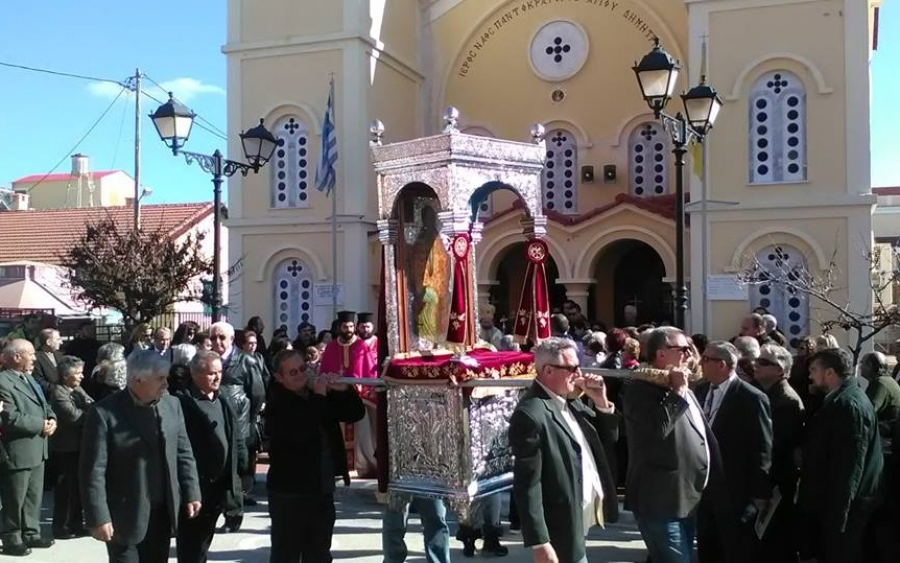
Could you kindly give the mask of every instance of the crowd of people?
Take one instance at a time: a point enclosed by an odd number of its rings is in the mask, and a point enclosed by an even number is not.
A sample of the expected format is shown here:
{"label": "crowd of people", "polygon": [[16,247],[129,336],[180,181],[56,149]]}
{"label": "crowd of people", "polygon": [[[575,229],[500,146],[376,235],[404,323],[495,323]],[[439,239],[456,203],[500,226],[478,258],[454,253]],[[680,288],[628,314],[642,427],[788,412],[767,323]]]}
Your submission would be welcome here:
{"label": "crowd of people", "polygon": [[[622,489],[653,562],[689,562],[695,551],[701,562],[896,561],[900,508],[900,456],[892,456],[891,443],[900,437],[900,375],[883,354],[871,351],[856,362],[830,335],[787,341],[773,316],[761,309],[745,316],[731,341],[714,341],[667,326],[638,325],[636,308],[626,307],[623,326],[610,329],[589,321],[570,300],[550,317],[552,338],[524,349],[534,353],[537,378],[523,395],[510,422],[509,437],[515,461],[509,520],[537,562],[586,562],[585,537],[589,528],[618,519],[618,491]],[[259,452],[268,452],[267,494],[273,562],[330,561],[336,480],[348,484],[352,468],[364,479],[377,473],[375,393],[371,387],[343,384],[337,377],[377,378],[381,361],[372,314],[341,311],[328,331],[303,322],[293,336],[280,327],[266,341],[262,319],[254,316],[241,331],[222,321],[204,329],[186,321],[175,330],[139,324],[123,343],[98,343],[88,322],[65,344],[57,330],[31,318],[0,343],[0,490],[3,555],[22,556],[64,540],[89,535],[105,543],[110,561],[166,562],[173,536],[179,562],[205,561],[214,535],[241,529],[244,507],[257,503],[252,494]],[[450,532],[442,500],[415,497],[385,505],[382,527],[384,562],[399,563],[406,559],[405,533],[411,507],[420,515],[428,563],[449,563]],[[465,557],[472,557],[481,538],[483,555],[505,556],[500,492],[475,502],[472,520],[456,529]],[[501,350],[518,350],[523,346],[504,331],[493,307],[480,310],[479,344]],[[54,491],[52,538],[41,537],[39,514],[44,490]],[[341,425],[353,426],[355,450],[348,457]],[[604,378],[587,367],[616,370]]]}

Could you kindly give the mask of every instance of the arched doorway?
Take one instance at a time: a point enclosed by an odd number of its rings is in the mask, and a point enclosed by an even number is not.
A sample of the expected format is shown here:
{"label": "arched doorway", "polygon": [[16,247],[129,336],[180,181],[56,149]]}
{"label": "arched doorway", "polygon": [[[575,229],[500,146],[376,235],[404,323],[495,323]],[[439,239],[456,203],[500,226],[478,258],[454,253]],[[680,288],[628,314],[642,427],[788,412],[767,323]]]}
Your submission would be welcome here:
{"label": "arched doorway", "polygon": [[[527,261],[525,255],[526,242],[519,242],[509,246],[504,253],[497,267],[496,279],[498,283],[490,287],[489,300],[496,308],[497,318],[508,318],[509,322],[513,322],[514,313],[519,304],[522,290],[524,284]],[[556,283],[559,278],[558,268],[552,256],[546,260],[546,274],[550,301],[551,311],[560,308],[566,299],[566,291],[564,286]],[[507,324],[503,329],[510,329]]]}
{"label": "arched doorway", "polygon": [[[589,290],[588,309],[593,315],[593,320],[601,321],[610,326],[624,326],[630,324],[658,323],[671,322],[673,301],[671,285],[663,281],[666,275],[665,266],[659,254],[649,245],[641,241],[626,239],[611,244],[602,250],[595,262],[594,277],[598,282]],[[627,321],[623,312],[628,304],[637,308],[637,319],[633,322]]]}

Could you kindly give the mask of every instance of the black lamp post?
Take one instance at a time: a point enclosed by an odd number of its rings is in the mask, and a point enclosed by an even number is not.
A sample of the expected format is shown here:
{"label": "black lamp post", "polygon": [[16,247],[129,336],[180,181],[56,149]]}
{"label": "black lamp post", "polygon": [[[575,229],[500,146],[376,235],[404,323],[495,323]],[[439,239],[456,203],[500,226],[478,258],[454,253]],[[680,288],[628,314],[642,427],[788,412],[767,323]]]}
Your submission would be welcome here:
{"label": "black lamp post", "polygon": [[633,67],[644,99],[657,119],[661,120],[672,139],[676,170],[676,277],[674,323],[677,328],[684,329],[687,306],[687,290],[685,286],[684,259],[685,214],[684,207],[684,167],[687,148],[692,142],[703,143],[722,107],[722,102],[715,90],[706,83],[706,75],[702,76],[700,84],[681,95],[685,113],[678,112],[674,117],[663,112],[673,95],[680,67],[679,63],[661,47],[657,37],[653,48],[640,62]]}
{"label": "black lamp post", "polygon": [[191,164],[196,161],[202,169],[213,175],[214,197],[214,232],[212,314],[213,323],[220,321],[222,300],[221,293],[220,260],[221,187],[224,178],[233,176],[238,170],[246,177],[251,170],[255,173],[269,161],[277,145],[277,140],[271,132],[266,129],[261,118],[258,126],[240,134],[243,150],[248,163],[243,163],[225,159],[218,149],[212,155],[208,155],[181,150],[189,137],[195,114],[173,98],[169,92],[169,100],[161,106],[150,116],[162,140],[172,151],[174,155],[183,154],[187,163]]}

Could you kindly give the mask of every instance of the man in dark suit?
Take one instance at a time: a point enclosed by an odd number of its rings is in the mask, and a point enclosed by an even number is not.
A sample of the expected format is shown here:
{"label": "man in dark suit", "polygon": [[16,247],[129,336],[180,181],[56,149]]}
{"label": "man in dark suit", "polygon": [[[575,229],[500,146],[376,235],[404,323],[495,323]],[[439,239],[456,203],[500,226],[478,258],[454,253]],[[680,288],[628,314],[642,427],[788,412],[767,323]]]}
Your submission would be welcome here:
{"label": "man in dark suit", "polygon": [[180,519],[176,541],[178,563],[205,563],[214,534],[217,520],[221,512],[240,507],[241,481],[237,470],[246,464],[247,451],[243,438],[236,427],[236,415],[228,400],[219,394],[222,372],[222,364],[219,354],[211,351],[199,351],[190,362],[191,383],[177,395],[181,403],[187,432],[197,464],[202,506],[200,513],[193,519]]}
{"label": "man in dark suit", "polygon": [[643,538],[653,561],[687,563],[691,561],[696,524],[696,510],[710,476],[711,453],[715,452],[714,436],[706,424],[699,403],[688,385],[692,373],[687,364],[693,352],[683,332],[673,327],[660,327],[652,331],[645,346],[650,365],[637,368],[624,392],[623,407],[628,444],[629,460],[626,482],[626,507],[633,511]]}
{"label": "man in dark suit", "polygon": [[244,353],[235,344],[235,328],[227,322],[217,322],[210,326],[210,337],[212,341],[212,350],[220,355],[223,365],[223,371],[220,392],[231,403],[238,417],[238,427],[248,449],[248,462],[239,469],[242,477],[244,495],[241,506],[227,511],[223,532],[236,532],[241,528],[243,517],[243,504],[252,505],[257,503],[248,495],[254,486],[256,455],[260,445],[259,419],[265,396],[264,377],[263,373],[264,365],[252,355]]}
{"label": "man in dark suit", "polygon": [[57,365],[62,356],[59,350],[62,342],[59,331],[55,329],[49,328],[40,331],[38,338],[39,344],[39,348],[36,353],[36,359],[33,370],[32,375],[44,391],[45,395],[49,394],[50,389],[53,384],[59,383],[59,379],[57,371]]}
{"label": "man in dark suit", "polygon": [[770,478],[772,447],[772,421],[768,398],[760,391],[738,377],[735,371],[739,357],[738,350],[731,344],[720,340],[708,343],[701,358],[704,380],[697,388],[697,397],[716,439],[721,457],[726,487],[703,495],[698,512],[698,555],[701,563],[754,563],[759,561],[759,542],[754,529],[757,513],[767,505],[772,489]]}
{"label": "man in dark suit", "polygon": [[181,517],[193,518],[200,512],[201,498],[196,466],[185,427],[180,401],[166,393],[169,364],[154,350],[134,351],[127,360],[127,388],[99,402],[88,416],[83,433],[80,467],[85,524],[94,538],[106,543],[110,563],[165,563],[168,559],[171,536]]}
{"label": "man in dark suit", "polygon": [[[521,530],[525,546],[531,548],[535,562],[586,562],[585,539],[590,526],[618,520],[618,506],[615,486],[600,436],[613,437],[619,423],[613,405],[607,398],[601,377],[580,373],[577,346],[571,339],[554,337],[546,340],[534,348],[537,377],[531,388],[525,392],[510,420],[509,438],[514,458],[514,494],[521,522]],[[580,400],[571,400],[582,392],[593,401],[600,414]]]}
{"label": "man in dark suit", "polygon": [[796,513],[794,500],[799,478],[798,453],[802,443],[805,414],[802,399],[789,382],[793,358],[788,350],[780,346],[769,344],[762,346],[760,355],[756,362],[755,379],[770,400],[773,432],[771,475],[772,483],[778,487],[781,499],[761,542],[761,560],[771,563],[796,563],[798,554],[796,532]]}
{"label": "man in dark suit", "polygon": [[3,430],[0,439],[5,454],[0,463],[0,499],[2,503],[2,533],[3,551],[4,555],[21,556],[28,555],[32,548],[47,548],[53,545],[53,540],[40,537],[40,514],[43,492],[45,463],[48,457],[48,438],[55,432],[57,425],[56,418],[41,388],[30,375],[35,361],[35,349],[30,341],[22,339],[13,339],[6,344],[0,354],[3,369],[0,373],[0,403],[4,404],[0,418],[0,426]]}
{"label": "man in dark suit", "polygon": [[799,494],[799,507],[801,530],[800,554],[802,560],[817,559],[819,563],[869,561],[863,553],[863,534],[871,514],[879,500],[883,459],[877,421],[872,405],[854,377],[853,359],[846,350],[836,348],[820,350],[813,355],[810,365],[810,378],[815,390],[826,395],[822,405],[812,417],[807,426],[803,450]]}

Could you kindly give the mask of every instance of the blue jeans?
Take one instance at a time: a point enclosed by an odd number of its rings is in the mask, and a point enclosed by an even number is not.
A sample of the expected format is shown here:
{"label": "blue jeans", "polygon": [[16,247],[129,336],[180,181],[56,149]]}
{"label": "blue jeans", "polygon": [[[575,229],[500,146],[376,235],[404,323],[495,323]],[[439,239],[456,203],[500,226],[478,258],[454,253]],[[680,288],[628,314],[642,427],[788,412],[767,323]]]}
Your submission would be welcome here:
{"label": "blue jeans", "polygon": [[638,526],[653,563],[690,563],[692,559],[694,538],[696,530],[696,523],[695,518],[672,519],[644,517],[635,514]]}
{"label": "blue jeans", "polygon": [[[423,526],[425,557],[427,563],[450,563],[449,540],[449,530],[446,520],[446,508],[442,500],[415,497],[411,500],[415,505]],[[408,552],[404,539],[407,527],[409,511],[409,503],[400,511],[396,511],[386,507],[383,517],[382,539],[384,556],[383,563],[403,563],[406,559]]]}

